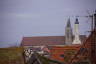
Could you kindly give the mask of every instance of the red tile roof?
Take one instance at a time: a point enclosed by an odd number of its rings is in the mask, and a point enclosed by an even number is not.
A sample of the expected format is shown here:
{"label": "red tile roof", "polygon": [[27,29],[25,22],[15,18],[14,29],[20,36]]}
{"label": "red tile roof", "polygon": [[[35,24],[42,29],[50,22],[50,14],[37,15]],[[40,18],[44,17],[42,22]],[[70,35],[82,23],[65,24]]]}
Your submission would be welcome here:
{"label": "red tile roof", "polygon": [[[23,37],[23,39],[21,43],[21,46],[34,46],[47,45],[64,45],[65,43],[65,36],[41,36],[37,37]],[[83,34],[81,37],[81,40],[84,40],[85,38],[85,36]]]}

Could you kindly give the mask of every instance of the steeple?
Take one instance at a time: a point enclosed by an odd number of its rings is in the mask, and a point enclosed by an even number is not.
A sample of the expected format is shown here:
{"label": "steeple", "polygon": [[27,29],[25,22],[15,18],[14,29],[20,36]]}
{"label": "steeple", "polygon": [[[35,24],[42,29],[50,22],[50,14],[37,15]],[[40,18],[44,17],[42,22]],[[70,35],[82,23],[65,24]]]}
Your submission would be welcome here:
{"label": "steeple", "polygon": [[65,44],[67,45],[71,45],[72,43],[72,39],[73,35],[71,26],[70,19],[70,17],[67,22],[67,24],[65,28]]}
{"label": "steeple", "polygon": [[69,18],[67,23],[67,27],[71,27],[70,20],[70,18]]}
{"label": "steeple", "polygon": [[74,25],[74,39],[72,44],[81,44],[81,42],[79,36],[79,22],[77,17]]}

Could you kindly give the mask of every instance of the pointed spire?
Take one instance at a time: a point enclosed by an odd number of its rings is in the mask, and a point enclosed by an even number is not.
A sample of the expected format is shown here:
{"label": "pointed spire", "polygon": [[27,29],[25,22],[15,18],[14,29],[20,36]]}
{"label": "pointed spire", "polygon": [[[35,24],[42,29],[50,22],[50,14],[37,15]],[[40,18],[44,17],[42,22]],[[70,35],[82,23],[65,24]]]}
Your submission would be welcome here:
{"label": "pointed spire", "polygon": [[67,27],[71,27],[70,20],[70,18],[69,18],[67,23]]}
{"label": "pointed spire", "polygon": [[79,24],[78,18],[76,18],[75,24]]}
{"label": "pointed spire", "polygon": [[67,24],[65,28],[65,44],[67,45],[71,45],[72,43],[72,39],[73,35],[71,25],[70,18],[68,18]]}

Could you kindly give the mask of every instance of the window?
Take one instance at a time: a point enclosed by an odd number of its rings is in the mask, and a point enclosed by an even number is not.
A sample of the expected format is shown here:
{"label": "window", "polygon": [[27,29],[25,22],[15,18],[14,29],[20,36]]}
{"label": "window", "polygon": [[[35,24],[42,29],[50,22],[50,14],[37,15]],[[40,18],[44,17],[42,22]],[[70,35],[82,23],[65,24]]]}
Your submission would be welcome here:
{"label": "window", "polygon": [[60,57],[64,58],[64,54],[61,54]]}

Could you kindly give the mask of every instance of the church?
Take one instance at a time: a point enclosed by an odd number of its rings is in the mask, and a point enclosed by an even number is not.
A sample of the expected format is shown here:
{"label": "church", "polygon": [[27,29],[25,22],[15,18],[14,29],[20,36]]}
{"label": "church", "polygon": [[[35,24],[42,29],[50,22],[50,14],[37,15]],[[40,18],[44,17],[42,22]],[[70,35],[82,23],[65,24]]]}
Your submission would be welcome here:
{"label": "church", "polygon": [[36,52],[46,57],[51,59],[60,61],[65,62],[63,61],[68,61],[67,58],[72,58],[72,57],[76,52],[77,51],[79,50],[80,46],[85,39],[87,37],[84,35],[79,35],[79,22],[77,17],[74,23],[74,36],[73,34],[73,30],[71,26],[70,17],[67,22],[67,24],[65,28],[65,36],[45,36],[31,37],[23,37],[21,44],[22,47],[24,47],[25,57],[26,61],[30,58],[33,53]]}

